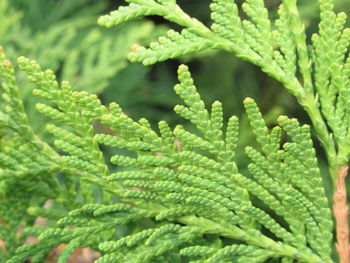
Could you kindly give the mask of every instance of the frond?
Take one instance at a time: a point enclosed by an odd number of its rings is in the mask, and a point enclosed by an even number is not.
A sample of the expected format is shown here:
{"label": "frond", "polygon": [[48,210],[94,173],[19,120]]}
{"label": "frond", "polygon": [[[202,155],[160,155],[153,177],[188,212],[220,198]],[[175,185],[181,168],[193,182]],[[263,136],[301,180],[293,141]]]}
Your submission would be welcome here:
{"label": "frond", "polygon": [[[24,58],[18,58],[19,67],[27,73],[28,79],[38,87],[33,93],[48,101],[37,105],[37,110],[53,119],[46,129],[55,136],[54,144],[56,151],[38,138],[38,142],[47,148],[47,155],[41,155],[41,148],[36,148],[29,136],[36,138],[25,119],[19,98],[7,101],[14,108],[7,116],[8,120],[22,116],[24,130],[10,126],[21,140],[28,138],[32,154],[23,154],[21,149],[12,148],[2,154],[1,159],[9,171],[30,164],[32,169],[39,169],[35,164],[35,156],[40,156],[41,166],[44,157],[54,180],[56,172],[64,175],[63,182],[56,182],[56,193],[51,197],[63,206],[63,211],[56,208],[44,209],[34,205],[28,212],[32,217],[40,215],[57,220],[56,226],[38,229],[29,226],[25,232],[39,235],[40,242],[19,247],[8,263],[22,262],[31,256],[39,263],[48,252],[62,243],[68,244],[60,256],[59,262],[65,262],[77,247],[90,247],[103,254],[96,262],[169,262],[172,258],[186,262],[201,260],[207,262],[220,262],[227,260],[242,262],[262,262],[270,257],[303,262],[331,262],[332,220],[308,126],[300,126],[296,120],[283,116],[278,119],[279,127],[268,130],[255,102],[249,98],[243,101],[254,133],[261,146],[261,152],[247,146],[246,152],[253,162],[249,165],[250,176],[241,173],[234,159],[238,138],[239,122],[237,117],[231,117],[225,125],[221,102],[214,102],[209,112],[197,91],[187,66],[181,65],[178,71],[179,84],[173,88],[184,103],[175,107],[175,112],[192,123],[198,132],[187,131],[182,125],[171,129],[164,120],[159,123],[159,133],[153,129],[146,119],[135,121],[124,113],[118,104],[113,103],[107,107],[103,106],[96,96],[85,92],[73,92],[68,82],[58,84],[52,71],[42,71],[37,63]],[[111,157],[111,163],[120,167],[116,172],[110,173],[98,144],[127,150],[128,154],[119,153]],[[16,91],[13,69],[9,70],[9,62],[5,59],[5,67],[1,68],[1,76],[5,76],[3,86],[4,94]],[[150,218],[151,224],[127,235],[118,235],[118,228]],[[213,235],[219,240],[224,238],[240,244],[224,243],[202,252],[204,247],[212,247],[207,235]],[[92,124],[97,121],[110,128],[112,134],[95,134]],[[39,170],[32,174],[24,173],[20,180],[42,181]],[[93,187],[99,187],[102,203],[95,203]],[[60,201],[59,196],[66,188],[71,199],[66,202]],[[81,208],[74,196],[80,192],[85,204]],[[281,146],[282,129],[287,133],[289,140]],[[81,190],[74,188],[78,182]],[[5,191],[11,190],[7,185]]]}
{"label": "frond", "polygon": [[[296,0],[283,0],[278,9],[278,17],[275,22],[270,19],[270,14],[262,0],[245,0],[240,7],[232,0],[213,0],[210,5],[212,25],[208,27],[182,10],[176,1],[134,0],[128,5],[99,18],[99,25],[110,27],[140,17],[151,15],[158,15],[184,28],[180,33],[171,30],[169,35],[159,38],[158,42],[152,43],[149,48],[138,47],[133,50],[130,55],[131,60],[141,62],[148,65],[171,58],[176,58],[189,53],[195,53],[208,48],[224,50],[252,63],[277,80],[294,96],[309,115],[317,132],[318,138],[325,149],[329,163],[334,167],[337,160],[345,165],[350,154],[349,137],[349,116],[348,112],[349,90],[349,68],[348,49],[350,41],[349,29],[345,27],[346,17],[344,13],[335,14],[332,0],[320,0],[320,17],[319,32],[312,37],[312,45],[308,46],[308,42],[305,31],[305,27],[300,16]],[[178,107],[182,115],[187,114],[186,108]],[[247,18],[243,19],[240,10],[245,14]]]}

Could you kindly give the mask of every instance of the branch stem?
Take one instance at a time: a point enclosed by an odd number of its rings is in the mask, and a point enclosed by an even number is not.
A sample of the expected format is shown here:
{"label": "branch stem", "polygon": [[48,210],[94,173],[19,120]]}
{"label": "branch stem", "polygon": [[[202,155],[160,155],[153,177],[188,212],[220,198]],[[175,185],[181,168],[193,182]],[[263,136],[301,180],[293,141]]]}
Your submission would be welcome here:
{"label": "branch stem", "polygon": [[336,222],[336,235],[337,239],[336,243],[336,247],[339,257],[339,263],[350,263],[350,253],[349,236],[348,213],[348,207],[346,201],[347,200],[345,179],[348,173],[348,166],[345,167],[338,170],[338,174],[336,180],[336,189],[333,198],[334,202],[333,207],[333,211]]}

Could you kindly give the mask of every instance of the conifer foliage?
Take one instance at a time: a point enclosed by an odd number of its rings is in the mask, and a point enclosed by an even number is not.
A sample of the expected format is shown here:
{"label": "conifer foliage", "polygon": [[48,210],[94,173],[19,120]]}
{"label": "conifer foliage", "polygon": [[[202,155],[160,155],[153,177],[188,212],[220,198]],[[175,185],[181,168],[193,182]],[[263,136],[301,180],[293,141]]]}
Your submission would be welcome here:
{"label": "conifer foliage", "polygon": [[[241,175],[234,160],[239,128],[238,120],[234,115],[224,127],[221,103],[214,102],[209,113],[197,92],[187,67],[183,65],[179,67],[178,75],[180,83],[173,88],[186,105],[175,106],[176,113],[193,123],[198,130],[198,134],[186,131],[181,125],[172,130],[163,120],[159,124],[159,135],[144,118],[136,122],[123,113],[115,102],[106,109],[96,97],[85,92],[72,92],[68,82],[57,83],[52,72],[48,70],[42,72],[38,64],[22,57],[18,59],[19,67],[27,73],[29,80],[37,85],[34,94],[46,99],[49,103],[37,105],[37,110],[51,118],[53,123],[48,124],[47,129],[55,136],[54,147],[48,146],[33,134],[27,122],[15,84],[14,73],[11,63],[3,55],[1,69],[3,97],[6,104],[2,113],[2,124],[11,131],[4,138],[18,147],[5,146],[2,155],[2,196],[10,204],[13,192],[19,195],[16,202],[22,205],[24,218],[28,217],[25,212],[33,192],[39,189],[25,189],[27,185],[37,181],[41,191],[48,192],[51,196],[37,195],[43,198],[55,198],[66,212],[51,229],[33,229],[29,225],[25,233],[39,233],[40,242],[18,248],[9,262],[21,262],[31,256],[39,263],[52,248],[62,243],[69,243],[61,255],[59,262],[65,262],[76,248],[89,246],[101,251],[104,255],[96,262],[137,262],[192,261],[219,262],[234,258],[242,262],[261,262],[272,256],[310,262],[332,262],[330,258],[333,225],[310,135],[309,126],[300,126],[297,120],[282,116],[278,119],[280,125],[269,132],[254,101],[249,98],[244,102],[253,129],[262,148],[261,152],[249,147],[245,150],[252,160],[249,176]],[[110,175],[99,149],[98,143],[127,150],[134,153],[133,157],[120,154],[112,157],[111,163],[126,168]],[[118,226],[139,221],[145,218],[151,218],[155,220],[151,227],[117,239],[115,237]],[[42,215],[55,218],[61,216],[58,211],[33,206],[27,211],[31,215]],[[84,205],[75,207],[61,196],[64,190],[68,192],[67,197],[74,202],[77,181],[80,187]],[[119,136],[93,133],[92,121],[98,121],[107,126]],[[14,235],[21,220],[16,224],[4,203],[2,214],[9,216],[8,221],[12,223],[4,229]],[[95,203],[91,185],[100,187],[102,202]],[[291,141],[280,146],[282,129],[289,135]],[[223,237],[242,242],[224,246],[219,239]],[[57,172],[63,174],[64,185],[53,175]],[[20,192],[15,190],[19,183],[25,188]],[[124,203],[113,201],[113,196],[121,198]],[[251,201],[254,195],[261,203]],[[272,233],[268,235],[263,234],[264,229]],[[271,216],[269,211],[275,211],[276,215]],[[38,205],[44,200],[35,200]]]}
{"label": "conifer foliage", "polygon": [[[184,12],[175,0],[128,0],[129,6],[123,6],[107,15],[100,17],[99,24],[109,28],[139,17],[153,15],[159,15],[185,29],[178,32],[171,30],[157,41],[150,44],[149,48],[141,47],[135,48],[129,57],[131,61],[136,61],[148,65],[171,58],[208,49],[219,49],[227,51],[256,65],[272,77],[281,82],[286,89],[297,98],[302,107],[307,111],[317,132],[319,139],[325,148],[330,163],[333,167],[338,163],[343,164],[347,162],[350,150],[348,129],[349,125],[349,73],[350,63],[348,53],[350,38],[350,28],[345,28],[346,14],[342,12],[337,14],[333,11],[334,7],[333,0],[319,0],[320,14],[319,32],[313,35],[310,44],[306,38],[305,28],[300,17],[296,0],[283,0],[278,9],[278,17],[275,21],[271,21],[263,0],[245,0],[241,6],[237,5],[234,0],[213,0],[210,5],[212,24],[209,28],[201,22]],[[243,20],[240,15],[241,10],[247,18]]]}
{"label": "conifer foliage", "polygon": [[[267,127],[256,103],[250,98],[245,99],[244,105],[259,148],[246,147],[246,153],[251,160],[247,170],[240,168],[235,159],[240,130],[238,117],[233,116],[224,121],[222,104],[217,101],[207,108],[199,95],[187,66],[181,65],[178,70],[179,83],[173,89],[184,103],[174,108],[175,113],[190,122],[196,128],[189,130],[180,125],[173,128],[161,120],[155,129],[145,118],[135,121],[123,111],[116,102],[104,107],[97,96],[84,91],[75,92],[67,81],[58,83],[52,70],[44,70],[34,61],[20,56],[17,62],[18,67],[36,87],[32,93],[43,101],[35,106],[37,110],[51,119],[46,128],[54,137],[53,143],[45,141],[34,133],[28,121],[16,82],[14,66],[0,49],[0,84],[2,99],[0,103],[0,197],[0,238],[5,244],[0,260],[9,263],[24,262],[31,257],[31,262],[44,262],[50,251],[61,244],[67,244],[58,259],[59,263],[66,263],[76,248],[89,247],[101,253],[97,263],[138,262],[281,262],[286,263],[299,262],[322,263],[339,262],[334,255],[334,224],[312,140],[309,126],[300,124],[296,119],[280,116],[276,127]],[[211,6],[213,24],[210,28],[188,15],[172,0],[129,0],[129,4],[99,19],[100,24],[111,27],[135,18],[150,15],[159,15],[184,27],[181,33],[171,30],[148,48],[134,47],[129,59],[148,64],[211,48],[223,49],[253,63],[282,83],[308,113],[319,140],[324,148],[330,168],[330,176],[335,180],[340,169],[345,167],[349,157],[350,86],[349,82],[350,62],[347,57],[350,38],[350,29],[344,29],[345,13],[334,14],[332,0],[320,0],[321,18],[319,33],[313,36],[312,45],[307,46],[305,31],[296,7],[296,0],[284,0],[279,7],[279,17],[273,24],[269,19],[263,0],[246,0],[242,6],[248,20],[240,19],[238,6],[231,0],[213,0]],[[50,219],[48,226],[38,227],[33,223],[38,216]],[[116,154],[108,161],[102,151],[104,147],[114,148]],[[24,244],[27,236],[38,236],[38,243]],[[96,126],[105,127],[108,132],[102,133],[94,131]],[[46,200],[54,200],[51,207],[43,208]],[[344,244],[338,239],[337,249],[339,254]]]}

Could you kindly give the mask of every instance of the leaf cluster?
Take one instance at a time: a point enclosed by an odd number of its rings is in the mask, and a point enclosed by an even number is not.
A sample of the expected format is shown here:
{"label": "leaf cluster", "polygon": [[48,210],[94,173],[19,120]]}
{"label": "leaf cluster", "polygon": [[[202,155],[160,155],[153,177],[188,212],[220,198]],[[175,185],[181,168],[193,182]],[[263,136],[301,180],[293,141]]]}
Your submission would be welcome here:
{"label": "leaf cluster", "polygon": [[[271,21],[268,11],[263,0],[246,0],[241,6],[230,0],[213,0],[210,5],[212,23],[209,28],[203,23],[187,14],[176,1],[158,0],[128,0],[129,5],[120,7],[108,15],[100,17],[99,24],[108,27],[112,27],[136,18],[153,15],[160,16],[182,27],[181,31],[170,30],[147,48],[139,46],[129,55],[129,59],[148,65],[169,59],[210,49],[224,50],[252,63],[281,83],[293,95],[308,114],[327,155],[330,165],[344,164],[348,160],[350,151],[349,144],[349,116],[347,103],[349,99],[349,62],[348,49],[350,41],[349,29],[345,27],[346,17],[345,12],[335,13],[333,0],[319,0],[320,8],[320,16],[319,31],[312,36],[310,44],[307,40],[305,28],[298,10],[296,0],[284,0],[278,7],[278,17],[275,21]],[[241,11],[246,15],[242,19]]]}
{"label": "leaf cluster", "polygon": [[[66,262],[78,247],[89,247],[100,252],[98,263],[123,262],[290,262],[333,262],[333,222],[309,126],[300,124],[296,119],[280,116],[275,127],[268,127],[254,100],[248,97],[243,103],[258,147],[245,147],[245,154],[251,159],[244,169],[238,162],[239,144],[240,123],[236,116],[225,118],[222,104],[216,101],[208,108],[198,93],[187,66],[181,65],[178,69],[178,84],[173,88],[182,103],[174,107],[175,113],[193,126],[178,125],[174,127],[165,121],[160,121],[155,129],[145,117],[135,121],[116,103],[104,105],[97,96],[85,91],[76,91],[68,81],[59,82],[52,70],[42,70],[37,62],[20,56],[16,63],[35,87],[33,94],[40,99],[35,108],[50,120],[45,129],[55,138],[52,144],[39,136],[31,127],[19,93],[14,66],[0,49],[0,80],[2,101],[0,105],[0,194],[3,201],[0,205],[0,239],[5,241],[6,252],[1,260],[10,263],[23,262],[29,258],[34,262],[43,262],[51,250],[63,243],[67,245],[60,256],[59,263]],[[294,96],[309,115],[315,132],[326,153],[331,177],[335,179],[336,169],[348,163],[350,151],[349,79],[350,67],[349,55],[350,31],[345,27],[346,14],[334,12],[333,0],[320,0],[320,17],[319,30],[308,42],[295,0],[284,0],[278,7],[278,18],[273,22],[263,0],[246,0],[240,7],[232,0],[213,0],[210,5],[212,23],[210,27],[185,13],[175,0],[128,0],[129,4],[98,19],[101,25],[112,27],[136,18],[157,15],[181,26],[182,31],[170,30],[147,48],[136,45],[129,56],[130,60],[149,65],[169,59],[213,49],[224,50],[252,63],[277,80]],[[38,215],[50,219],[50,225],[39,227],[34,222]],[[39,242],[23,245],[28,236],[38,236]],[[103,153],[106,148],[113,149],[111,159]],[[53,207],[45,208],[46,200],[53,200]],[[100,52],[105,58],[109,53]]]}
{"label": "leaf cluster", "polygon": [[[225,261],[252,262],[263,262],[269,258],[282,258],[286,263],[295,260],[303,262],[331,262],[332,220],[308,126],[301,126],[296,120],[281,116],[278,120],[279,125],[269,131],[255,102],[248,97],[244,103],[252,128],[261,147],[261,151],[247,146],[246,151],[251,160],[249,175],[241,173],[235,161],[239,127],[238,117],[233,116],[224,124],[221,102],[214,102],[209,112],[197,92],[187,66],[181,65],[178,71],[179,84],[173,88],[185,104],[174,107],[175,112],[192,123],[199,132],[189,132],[181,124],[172,129],[164,120],[158,124],[159,133],[154,130],[146,119],[135,121],[125,114],[117,103],[103,106],[96,96],[83,91],[75,92],[68,82],[58,83],[52,70],[43,71],[36,62],[22,57],[18,59],[18,65],[36,86],[33,93],[46,101],[37,105],[36,110],[52,119],[47,126],[47,130],[55,136],[54,145],[49,145],[34,133],[29,125],[19,96],[13,66],[3,54],[0,73],[3,99],[7,105],[1,111],[2,130],[6,130],[1,158],[1,194],[4,201],[0,208],[5,221],[12,224],[2,224],[2,237],[12,254],[7,263],[22,262],[32,255],[32,262],[42,262],[50,250],[63,243],[68,243],[60,257],[59,262],[66,262],[77,247],[92,247],[103,255],[95,262],[221,262]],[[131,154],[117,154],[110,159],[111,163],[124,169],[110,173],[100,148],[100,144],[126,150]],[[118,236],[118,228],[133,222],[137,223],[149,218],[153,224],[122,237]],[[20,226],[26,227],[21,238],[31,235],[39,235],[40,242],[21,246],[16,234]],[[55,226],[40,228],[33,226],[33,219],[39,215],[54,219]],[[93,125],[96,121],[111,129],[109,133],[95,134]],[[40,208],[46,199],[53,199],[57,206],[50,208]],[[281,144],[283,130],[289,138],[287,143]],[[12,190],[22,184],[32,186],[19,191]],[[96,202],[96,188],[100,201]],[[16,213],[17,220],[9,220]],[[41,191],[39,196],[32,191]],[[8,210],[11,205],[14,210]]]}

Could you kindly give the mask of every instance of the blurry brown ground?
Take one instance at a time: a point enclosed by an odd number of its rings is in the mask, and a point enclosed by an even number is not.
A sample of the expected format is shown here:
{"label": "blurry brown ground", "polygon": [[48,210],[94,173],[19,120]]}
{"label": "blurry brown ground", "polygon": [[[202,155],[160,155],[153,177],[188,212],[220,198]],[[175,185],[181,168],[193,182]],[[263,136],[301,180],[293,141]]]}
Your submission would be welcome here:
{"label": "blurry brown ground", "polygon": [[[75,251],[75,252],[70,258],[67,262],[68,263],[93,263],[100,256],[98,252],[96,252],[89,248],[80,248]],[[44,262],[45,263],[56,263],[60,254],[66,245],[67,244],[63,244],[51,251],[50,255],[47,258]],[[37,238],[29,238],[26,243],[32,243],[37,242]],[[5,246],[4,242],[0,239],[0,249],[1,249],[5,250]],[[29,263],[32,261],[28,260],[24,263]]]}
{"label": "blurry brown ground", "polygon": [[[97,252],[96,252],[89,248],[78,248],[73,254],[67,262],[68,263],[92,263],[101,255]],[[60,246],[52,250],[50,254],[44,262],[45,263],[56,263],[58,259],[59,256],[64,248],[65,248],[66,244],[61,244]],[[43,226],[47,224],[47,219],[39,217],[36,221],[36,225],[41,226]],[[32,241],[31,239],[27,239],[26,243],[32,243],[37,242],[38,238],[32,238]],[[46,204],[46,208],[52,204]],[[30,262],[29,260],[28,263]]]}
{"label": "blurry brown ground", "polygon": [[[67,262],[68,263],[91,263],[95,261],[99,257],[99,253],[95,252],[89,248],[81,248],[76,250],[76,251]],[[56,263],[59,255],[64,248],[65,245],[62,245],[52,251],[49,256],[45,261],[45,263]]]}
{"label": "blurry brown ground", "polygon": [[[99,258],[100,254],[96,252],[89,248],[79,248],[73,254],[67,262],[68,263],[92,263]],[[58,258],[64,248],[65,248],[66,244],[61,244],[60,246],[52,250],[49,255],[43,263],[56,263],[58,260]],[[48,220],[46,218],[38,217],[35,222],[35,226],[43,226],[47,225]],[[36,237],[28,237],[25,243],[28,244],[36,243],[39,239]],[[0,250],[6,251],[6,245],[3,240],[0,240]],[[53,205],[52,200],[49,200],[45,203],[44,208],[49,208]],[[23,230],[18,230],[18,234],[19,236]],[[23,263],[29,263],[32,261],[28,260]],[[6,224],[6,222],[0,222],[1,223]]]}

